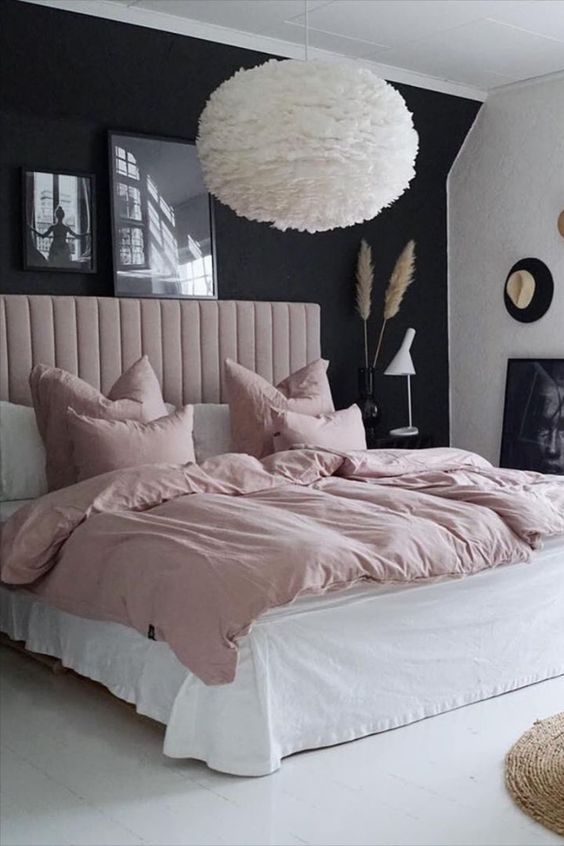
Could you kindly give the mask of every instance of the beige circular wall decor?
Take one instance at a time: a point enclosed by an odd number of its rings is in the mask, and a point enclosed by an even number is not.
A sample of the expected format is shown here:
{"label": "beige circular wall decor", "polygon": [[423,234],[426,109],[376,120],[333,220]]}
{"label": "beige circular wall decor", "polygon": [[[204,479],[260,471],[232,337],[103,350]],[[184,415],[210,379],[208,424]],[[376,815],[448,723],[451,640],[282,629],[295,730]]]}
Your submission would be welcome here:
{"label": "beige circular wall decor", "polygon": [[564,711],[542,721],[538,721],[520,738],[507,755],[505,775],[507,787],[512,797],[524,812],[554,832],[564,836]]}
{"label": "beige circular wall decor", "polygon": [[522,269],[510,274],[506,284],[506,291],[509,298],[515,307],[519,309],[526,309],[530,304],[534,296],[536,285],[534,277],[526,270]]}

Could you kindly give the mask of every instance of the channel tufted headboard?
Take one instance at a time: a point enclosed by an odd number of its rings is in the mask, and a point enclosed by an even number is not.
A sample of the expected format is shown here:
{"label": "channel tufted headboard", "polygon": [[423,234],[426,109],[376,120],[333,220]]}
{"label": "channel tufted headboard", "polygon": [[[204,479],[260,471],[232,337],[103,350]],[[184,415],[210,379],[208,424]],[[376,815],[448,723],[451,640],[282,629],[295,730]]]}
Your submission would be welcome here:
{"label": "channel tufted headboard", "polygon": [[229,357],[254,370],[272,382],[278,382],[291,372],[320,356],[320,309],[317,304],[301,303],[110,298],[34,295],[2,295],[0,299],[0,399],[22,404],[31,404],[28,377],[33,365],[40,362],[64,368],[105,392],[109,389],[121,372],[143,354],[147,354],[161,382],[165,401],[175,404],[225,401],[223,378],[223,360]]}

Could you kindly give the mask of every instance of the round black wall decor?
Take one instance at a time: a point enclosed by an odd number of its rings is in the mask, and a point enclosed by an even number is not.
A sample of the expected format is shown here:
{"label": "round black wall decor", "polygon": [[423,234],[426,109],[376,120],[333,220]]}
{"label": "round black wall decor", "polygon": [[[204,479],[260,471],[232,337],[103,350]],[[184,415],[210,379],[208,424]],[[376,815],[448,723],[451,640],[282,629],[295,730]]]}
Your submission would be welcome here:
{"label": "round black wall decor", "polygon": [[539,258],[526,258],[517,262],[511,269],[505,282],[504,291],[504,300],[507,311],[515,320],[526,323],[538,320],[548,311],[552,301],[554,286],[552,275],[549,269]]}

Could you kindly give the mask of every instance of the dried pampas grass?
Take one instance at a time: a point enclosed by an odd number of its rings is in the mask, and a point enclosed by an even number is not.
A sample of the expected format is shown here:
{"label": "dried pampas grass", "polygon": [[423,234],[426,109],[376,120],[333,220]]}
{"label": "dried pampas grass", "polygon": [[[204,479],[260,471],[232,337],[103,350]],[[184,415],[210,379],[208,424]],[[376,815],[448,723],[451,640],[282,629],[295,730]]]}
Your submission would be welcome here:
{"label": "dried pampas grass", "polygon": [[369,357],[368,348],[368,339],[367,322],[371,313],[371,304],[373,281],[373,272],[372,251],[367,242],[363,238],[360,248],[358,256],[356,272],[356,308],[363,322],[364,336],[365,367],[368,367],[368,361]]}
{"label": "dried pampas grass", "polygon": [[388,320],[396,316],[399,311],[403,298],[407,289],[413,280],[415,267],[415,242],[411,239],[406,245],[397,260],[392,273],[385,295],[384,320]]}
{"label": "dried pampas grass", "polygon": [[405,246],[397,260],[392,273],[385,293],[383,321],[379,337],[373,362],[374,367],[378,359],[382,344],[385,328],[388,321],[397,315],[407,289],[413,280],[415,268],[415,242],[411,239]]}

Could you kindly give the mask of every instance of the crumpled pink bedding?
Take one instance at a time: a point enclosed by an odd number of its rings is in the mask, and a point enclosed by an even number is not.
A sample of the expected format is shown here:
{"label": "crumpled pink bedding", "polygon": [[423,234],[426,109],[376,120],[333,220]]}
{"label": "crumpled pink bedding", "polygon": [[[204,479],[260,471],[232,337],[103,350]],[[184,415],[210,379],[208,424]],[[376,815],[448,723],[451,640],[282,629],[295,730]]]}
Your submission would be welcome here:
{"label": "crumpled pink bedding", "polygon": [[231,454],[212,458],[200,465],[147,465],[111,472],[49,494],[15,513],[2,530],[1,579],[7,584],[28,586],[37,597],[63,610],[86,617],[119,622],[166,641],[183,663],[207,684],[227,684],[235,678],[238,642],[259,616],[302,595],[346,588],[362,580],[393,582],[472,574],[489,567],[527,560],[543,536],[564,534],[564,480],[533,473],[496,469],[478,456],[459,450],[337,452],[317,449],[297,449],[258,460],[247,455]]}

